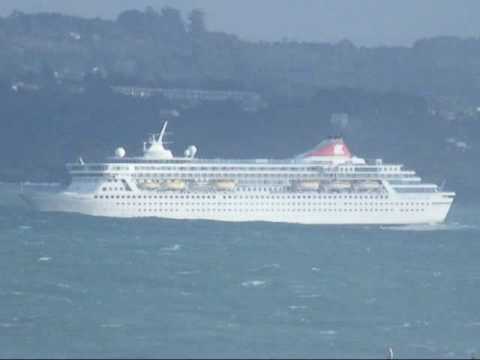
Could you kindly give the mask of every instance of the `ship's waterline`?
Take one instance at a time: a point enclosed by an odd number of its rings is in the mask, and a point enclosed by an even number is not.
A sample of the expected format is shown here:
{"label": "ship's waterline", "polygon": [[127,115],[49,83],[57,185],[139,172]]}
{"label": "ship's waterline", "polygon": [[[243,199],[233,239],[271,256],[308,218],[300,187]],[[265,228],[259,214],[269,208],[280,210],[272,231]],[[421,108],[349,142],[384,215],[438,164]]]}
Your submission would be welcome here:
{"label": "ship's waterline", "polygon": [[71,176],[71,183],[63,188],[38,189],[34,186],[24,186],[22,196],[32,207],[41,211],[73,212],[97,216],[122,217],[159,217],[177,219],[204,219],[224,221],[263,221],[312,224],[402,224],[439,223],[445,220],[455,196],[454,192],[445,192],[436,185],[425,183],[412,170],[404,170],[401,164],[384,164],[379,158],[371,161],[353,156],[342,138],[331,138],[321,143],[312,150],[291,159],[279,160],[254,159],[248,160],[195,159],[196,147],[190,146],[183,157],[176,157],[164,147],[163,140],[166,127],[166,122],[160,134],[153,134],[144,144],[143,157],[127,157],[123,148],[117,149],[114,157],[102,163],[86,163],[81,159],[76,163],[66,164]]}

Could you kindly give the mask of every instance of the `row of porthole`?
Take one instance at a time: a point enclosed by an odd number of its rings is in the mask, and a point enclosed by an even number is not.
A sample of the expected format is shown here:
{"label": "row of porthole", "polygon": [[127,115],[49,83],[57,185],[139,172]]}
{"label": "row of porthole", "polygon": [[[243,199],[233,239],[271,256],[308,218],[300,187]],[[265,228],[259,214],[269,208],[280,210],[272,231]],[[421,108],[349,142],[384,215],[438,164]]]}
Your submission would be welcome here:
{"label": "row of porthole", "polygon": [[[356,209],[341,208],[337,209],[333,208],[306,208],[302,209],[290,208],[259,208],[255,209],[251,208],[247,209],[235,208],[218,208],[220,207],[212,208],[184,208],[182,209],[178,207],[172,208],[167,207],[163,208],[145,208],[145,211],[213,211],[281,211],[291,211],[302,212],[300,211],[309,212],[319,211],[342,212],[392,212],[399,209],[387,208],[354,208]],[[416,212],[425,211],[424,207],[412,209],[400,209],[400,211],[407,211]],[[131,203],[117,203],[117,205],[128,206],[142,206],[142,204]],[[148,206],[148,204],[143,204],[143,206]]]}
{"label": "row of porthole", "polygon": [[223,195],[223,199],[244,199],[242,198],[249,199],[247,198],[254,199],[352,199],[365,200],[372,199],[370,200],[377,199],[388,199],[388,196],[378,195],[377,196],[371,195],[367,196],[357,195],[305,195],[275,195],[271,196],[267,195],[254,195],[250,196],[234,195]]}
{"label": "row of porthole", "polygon": [[[158,205],[175,205],[179,206],[201,204],[223,206],[320,206],[332,206],[344,208],[347,206],[355,207],[362,206],[376,207],[395,206],[401,208],[415,206],[415,207],[424,206],[428,206],[431,204],[422,202],[420,203],[372,203],[350,203],[344,204],[332,202],[290,202],[286,203],[282,202],[218,202],[176,202],[167,201],[165,202],[156,202],[151,204]],[[125,198],[119,196],[115,199]],[[111,200],[114,200],[113,195]]]}
{"label": "row of porthole", "polygon": [[[286,212],[394,212],[394,209],[330,209],[268,209],[264,208],[258,209],[232,209],[228,208],[224,209],[216,208],[207,208],[203,209],[188,208],[184,209],[174,208],[167,208],[163,209],[153,208],[147,208],[143,209],[139,209],[139,211],[160,211],[167,212],[165,211],[176,212],[184,211],[201,212],[240,212],[263,211]],[[422,212],[426,209],[412,209],[409,211],[416,212]]]}
{"label": "row of porthole", "polygon": [[[238,207],[253,206],[268,206],[272,207],[291,206],[309,206],[307,207],[317,206],[346,208],[348,207],[342,206],[338,206],[338,204],[332,203],[311,203],[305,202],[294,203],[296,202],[288,203],[267,203],[263,202],[253,203],[248,203],[208,202],[166,202],[160,203],[157,202],[153,203],[144,203],[142,204],[153,206],[189,206],[193,205],[214,206],[229,206],[233,207],[238,206]],[[383,204],[377,203],[373,204],[363,203],[351,205],[351,208],[363,207],[367,206],[377,208],[384,208],[387,206],[392,206],[392,204]],[[138,204],[127,202],[126,204],[133,205]],[[124,202],[116,204],[125,204]],[[412,206],[416,206],[413,203]]]}
{"label": "row of porthole", "polygon": [[[222,195],[223,199],[247,200],[248,199],[277,200],[294,199],[317,200],[337,200],[354,199],[351,197],[332,196],[296,195],[285,195],[279,196],[257,195],[253,196],[243,195],[245,196],[239,195],[234,196],[230,195]],[[216,199],[220,196],[210,195],[93,195],[94,198],[117,199],[121,198],[134,199],[206,199]],[[364,196],[366,197],[360,196],[353,198],[359,200],[385,200],[389,198],[386,196]]]}

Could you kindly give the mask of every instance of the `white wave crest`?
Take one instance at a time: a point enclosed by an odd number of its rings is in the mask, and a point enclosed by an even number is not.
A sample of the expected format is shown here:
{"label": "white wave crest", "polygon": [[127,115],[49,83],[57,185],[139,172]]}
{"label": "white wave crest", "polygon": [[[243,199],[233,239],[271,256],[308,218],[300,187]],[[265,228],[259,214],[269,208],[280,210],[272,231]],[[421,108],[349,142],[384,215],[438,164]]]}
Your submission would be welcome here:
{"label": "white wave crest", "polygon": [[266,281],[260,280],[248,280],[250,281],[245,281],[240,284],[244,287],[250,288],[253,287],[262,287],[266,285]]}
{"label": "white wave crest", "polygon": [[175,251],[179,251],[181,249],[181,245],[177,244],[174,244],[174,245],[167,247],[162,248],[161,250],[164,251],[171,252]]}
{"label": "white wave crest", "polygon": [[337,334],[337,331],[333,330],[320,330],[319,333],[321,335],[327,335],[332,336]]}
{"label": "white wave crest", "polygon": [[380,229],[390,231],[455,231],[464,230],[477,229],[476,226],[457,223],[446,223],[442,224],[414,224],[410,225],[390,226],[381,226]]}
{"label": "white wave crest", "polygon": [[111,323],[103,323],[105,324],[100,324],[100,327],[103,328],[120,328],[124,326],[123,324]]}
{"label": "white wave crest", "polygon": [[273,264],[266,264],[256,268],[251,269],[248,271],[254,272],[266,270],[275,269],[279,269],[280,267],[280,265],[275,263]]}

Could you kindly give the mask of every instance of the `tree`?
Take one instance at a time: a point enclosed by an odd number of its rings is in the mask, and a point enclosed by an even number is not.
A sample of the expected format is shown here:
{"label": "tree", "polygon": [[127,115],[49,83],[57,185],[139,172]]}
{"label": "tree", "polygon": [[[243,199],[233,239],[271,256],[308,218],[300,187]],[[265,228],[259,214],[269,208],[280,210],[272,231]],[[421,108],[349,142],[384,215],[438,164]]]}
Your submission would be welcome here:
{"label": "tree", "polygon": [[142,28],[143,20],[143,13],[138,10],[126,10],[118,15],[117,19],[117,23],[126,30],[132,32],[138,32]]}
{"label": "tree", "polygon": [[161,14],[162,18],[165,23],[167,29],[174,33],[185,33],[185,25],[182,18],[180,11],[176,9],[171,7],[166,6],[161,9]]}
{"label": "tree", "polygon": [[190,12],[189,17],[189,31],[194,34],[200,34],[206,32],[205,19],[205,13],[200,9],[194,9]]}

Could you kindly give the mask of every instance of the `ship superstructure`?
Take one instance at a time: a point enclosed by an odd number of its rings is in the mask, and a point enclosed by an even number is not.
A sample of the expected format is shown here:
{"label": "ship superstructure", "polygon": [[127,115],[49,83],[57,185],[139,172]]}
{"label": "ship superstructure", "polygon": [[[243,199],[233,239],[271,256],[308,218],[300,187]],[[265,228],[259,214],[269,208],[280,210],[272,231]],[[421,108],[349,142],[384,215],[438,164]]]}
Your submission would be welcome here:
{"label": "ship superstructure", "polygon": [[228,221],[266,221],[317,224],[393,224],[438,223],[444,221],[455,196],[454,192],[445,192],[436,185],[422,182],[415,172],[397,164],[385,164],[381,159],[367,160],[352,155],[342,138],[329,138],[311,150],[290,159],[280,160],[261,159],[243,160],[203,159],[196,158],[197,147],[189,146],[182,157],[176,157],[163,144],[167,122],[160,133],[151,135],[143,147],[143,155],[138,157],[127,157],[124,148],[117,148],[114,156],[101,163],[78,162],[66,164],[72,181],[66,188],[56,191],[25,191],[24,198],[38,210],[74,212],[98,216],[125,217],[157,217],[179,219],[204,219]]}

